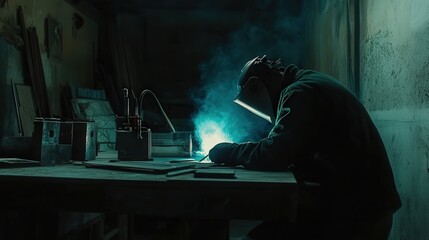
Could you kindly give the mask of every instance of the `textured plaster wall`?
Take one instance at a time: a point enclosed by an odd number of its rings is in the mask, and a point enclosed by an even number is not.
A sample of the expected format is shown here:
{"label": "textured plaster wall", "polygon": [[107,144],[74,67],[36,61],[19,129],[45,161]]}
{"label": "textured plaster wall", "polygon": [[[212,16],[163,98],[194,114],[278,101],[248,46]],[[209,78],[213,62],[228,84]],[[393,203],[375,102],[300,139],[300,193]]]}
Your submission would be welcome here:
{"label": "textured plaster wall", "polygon": [[362,101],[369,110],[379,129],[389,153],[397,184],[404,205],[395,216],[394,225],[390,239],[409,239],[424,240],[429,239],[429,181],[428,165],[429,159],[429,38],[429,2],[425,0],[367,0],[361,2],[361,73]]}
{"label": "textured plaster wall", "polygon": [[403,206],[395,215],[393,228],[391,233],[390,240],[406,240],[410,239],[423,240],[429,239],[429,234],[428,230],[429,222],[429,175],[427,171],[429,155],[429,125],[428,121],[429,111],[426,110],[418,111],[411,109],[397,109],[389,111],[375,111],[371,112],[373,118],[382,136],[387,149],[395,176],[396,184],[402,200]]}
{"label": "textured plaster wall", "polygon": [[425,108],[429,107],[429,33],[429,2],[424,0],[400,1],[401,0],[389,1],[384,0],[380,1],[362,1],[362,40],[361,44],[362,56],[362,84],[363,92],[362,99],[370,110],[406,108]]}
{"label": "textured plaster wall", "polygon": [[[0,8],[0,25],[17,26],[17,20],[16,12],[18,6],[22,6],[27,27],[33,26],[36,27],[40,45],[42,61],[44,69],[45,79],[48,91],[48,96],[51,112],[56,115],[61,115],[61,109],[60,102],[61,98],[60,91],[60,87],[67,83],[78,86],[87,87],[92,87],[94,82],[93,76],[95,51],[98,35],[98,23],[92,18],[78,10],[79,6],[75,6],[64,0],[8,0],[3,8]],[[21,64],[20,47],[14,47],[13,43],[9,43],[3,41],[5,51],[0,51],[0,56],[2,59],[0,67],[0,81],[1,86],[5,86],[10,85],[10,80],[17,82],[23,82],[23,72],[17,65]],[[45,33],[45,20],[47,16],[50,16],[58,21],[63,27],[63,60],[58,60],[49,58],[47,52]],[[72,18],[74,13],[80,14],[84,19],[84,25],[77,33],[75,37],[72,34]],[[20,69],[11,73],[10,63],[14,63],[13,69]],[[4,40],[1,33],[0,38]]]}

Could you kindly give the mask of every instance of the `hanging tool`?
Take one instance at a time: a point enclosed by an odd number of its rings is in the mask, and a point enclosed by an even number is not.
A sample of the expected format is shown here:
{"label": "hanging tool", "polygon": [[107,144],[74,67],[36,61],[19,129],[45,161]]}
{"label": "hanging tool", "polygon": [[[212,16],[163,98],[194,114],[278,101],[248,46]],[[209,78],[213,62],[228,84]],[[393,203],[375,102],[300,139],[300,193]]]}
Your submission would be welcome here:
{"label": "hanging tool", "polygon": [[129,117],[129,98],[128,89],[126,88],[123,89],[124,97],[124,115],[125,117]]}

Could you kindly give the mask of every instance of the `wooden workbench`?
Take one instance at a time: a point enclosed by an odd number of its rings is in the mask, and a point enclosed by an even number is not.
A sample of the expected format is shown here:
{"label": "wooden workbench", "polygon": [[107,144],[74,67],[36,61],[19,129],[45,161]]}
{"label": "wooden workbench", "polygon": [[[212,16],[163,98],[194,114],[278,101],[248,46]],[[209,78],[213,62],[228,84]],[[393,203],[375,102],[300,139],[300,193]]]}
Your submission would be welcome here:
{"label": "wooden workbench", "polygon": [[231,219],[235,218],[244,219],[265,219],[280,218],[294,220],[296,213],[296,181],[291,172],[259,172],[236,168],[236,179],[194,178],[192,173],[172,177],[168,177],[163,174],[148,174],[89,168],[82,165],[75,165],[69,164],[65,165],[4,169],[0,169],[0,188],[2,193],[0,208],[7,209],[22,209],[29,208],[33,209],[123,213],[149,215],[165,217],[197,217]]}

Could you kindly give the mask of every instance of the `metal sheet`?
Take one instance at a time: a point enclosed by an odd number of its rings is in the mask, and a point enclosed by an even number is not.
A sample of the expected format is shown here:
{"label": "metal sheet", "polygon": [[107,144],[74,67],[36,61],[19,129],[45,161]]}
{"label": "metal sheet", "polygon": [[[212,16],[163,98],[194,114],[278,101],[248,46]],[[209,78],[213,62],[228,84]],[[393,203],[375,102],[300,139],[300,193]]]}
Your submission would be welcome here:
{"label": "metal sheet", "polygon": [[53,165],[65,163],[70,162],[72,153],[72,143],[73,133],[72,135],[73,124],[70,122],[62,122],[57,119],[36,119],[34,122],[33,145],[33,157],[35,160],[39,160],[41,165]]}
{"label": "metal sheet", "polygon": [[95,122],[91,122],[73,122],[73,142],[72,159],[74,160],[83,161],[94,160],[96,156],[97,129],[97,126]]}
{"label": "metal sheet", "polygon": [[192,137],[191,132],[177,132],[173,133],[152,133],[152,153],[153,157],[191,157],[192,153]]}

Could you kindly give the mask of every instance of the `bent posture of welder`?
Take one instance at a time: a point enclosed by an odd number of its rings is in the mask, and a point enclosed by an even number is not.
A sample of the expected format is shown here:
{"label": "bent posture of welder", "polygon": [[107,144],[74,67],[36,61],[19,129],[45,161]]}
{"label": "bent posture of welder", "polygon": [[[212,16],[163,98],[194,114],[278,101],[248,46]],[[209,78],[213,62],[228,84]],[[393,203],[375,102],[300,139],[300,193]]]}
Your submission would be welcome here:
{"label": "bent posture of welder", "polygon": [[[239,92],[235,102],[275,125],[266,138],[254,143],[220,143],[210,150],[209,155],[211,161],[231,166],[241,165],[248,169],[269,171],[292,170],[302,189],[297,222],[293,224],[277,221],[265,222],[251,231],[247,237],[257,239],[387,239],[391,228],[393,213],[401,207],[401,201],[395,185],[391,167],[381,138],[368,113],[356,97],[335,79],[323,73],[300,69],[294,65],[280,67],[280,61],[270,61],[265,56],[253,59],[243,66],[238,82]],[[310,199],[304,198],[311,195]]]}

